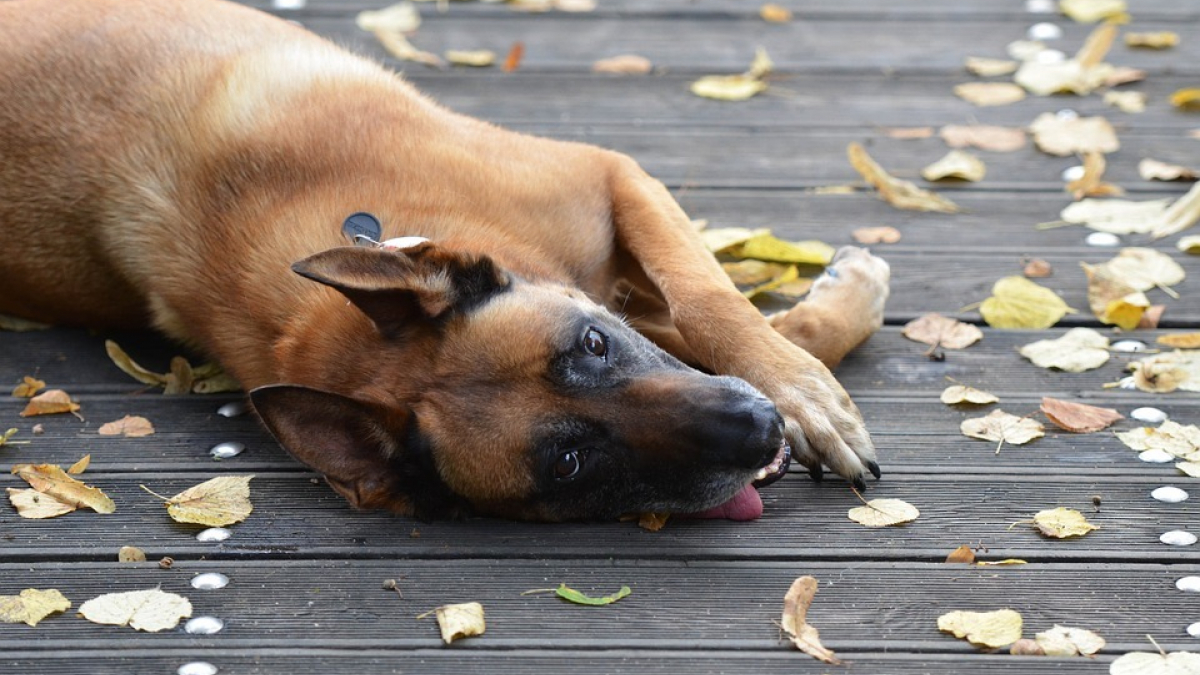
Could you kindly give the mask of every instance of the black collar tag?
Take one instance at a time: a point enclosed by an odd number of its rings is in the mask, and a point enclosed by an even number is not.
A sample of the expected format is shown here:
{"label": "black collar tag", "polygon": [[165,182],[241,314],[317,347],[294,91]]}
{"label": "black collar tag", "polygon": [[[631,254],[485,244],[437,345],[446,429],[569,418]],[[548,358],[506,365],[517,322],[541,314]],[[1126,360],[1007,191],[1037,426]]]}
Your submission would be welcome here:
{"label": "black collar tag", "polygon": [[372,214],[365,212],[357,212],[347,217],[343,223],[342,228],[343,234],[356,245],[363,246],[376,246],[382,236],[382,229],[380,221]]}

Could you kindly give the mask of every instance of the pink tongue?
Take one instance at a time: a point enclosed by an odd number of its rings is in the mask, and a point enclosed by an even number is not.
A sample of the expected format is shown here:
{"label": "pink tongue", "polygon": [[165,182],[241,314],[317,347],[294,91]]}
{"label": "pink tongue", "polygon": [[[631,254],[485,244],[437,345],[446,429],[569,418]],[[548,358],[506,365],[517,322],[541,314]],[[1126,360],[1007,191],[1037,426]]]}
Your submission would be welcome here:
{"label": "pink tongue", "polygon": [[686,514],[687,518],[706,519],[712,519],[723,518],[736,521],[746,521],[758,519],[762,516],[764,508],[761,498],[757,491],[752,485],[748,484],[728,502],[698,513]]}

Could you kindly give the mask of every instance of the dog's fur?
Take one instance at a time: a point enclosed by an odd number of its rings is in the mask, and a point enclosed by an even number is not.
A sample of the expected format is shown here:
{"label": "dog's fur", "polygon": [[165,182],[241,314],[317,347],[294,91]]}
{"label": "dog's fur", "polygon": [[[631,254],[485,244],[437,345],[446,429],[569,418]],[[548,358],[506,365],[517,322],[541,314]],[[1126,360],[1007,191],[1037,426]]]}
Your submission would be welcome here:
{"label": "dog's fur", "polygon": [[[824,464],[859,484],[867,470],[878,475],[872,444],[856,408],[827,369],[879,327],[888,266],[861,250],[844,250],[804,304],[768,320],[735,290],[666,189],[624,156],[591,146],[520,135],[447,111],[416,92],[398,76],[288,23],[220,0],[19,0],[0,3],[0,226],[6,249],[0,260],[0,312],[52,323],[110,327],[152,326],[213,356],[252,393],[254,405],[278,440],[356,505],[433,517],[465,512],[531,519],[603,518],[636,511],[699,511],[732,498],[788,443],[815,476]],[[431,240],[396,250],[348,246],[340,223],[355,211],[371,212],[383,222],[383,238],[418,236]]]}

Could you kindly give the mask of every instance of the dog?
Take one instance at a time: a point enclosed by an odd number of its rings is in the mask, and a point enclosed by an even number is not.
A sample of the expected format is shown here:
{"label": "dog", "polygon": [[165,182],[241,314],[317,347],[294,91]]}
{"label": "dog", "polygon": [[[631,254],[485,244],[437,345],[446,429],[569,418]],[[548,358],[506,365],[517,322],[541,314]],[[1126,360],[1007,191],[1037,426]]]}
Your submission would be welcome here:
{"label": "dog", "polygon": [[0,312],[55,324],[111,328],[152,327],[217,359],[248,391],[254,409],[278,441],[356,507],[434,518],[474,515],[545,521],[605,519],[636,512],[700,513],[748,520],[763,512],[756,488],[783,475],[793,457],[819,479],[823,464],[858,486],[880,471],[862,417],[829,369],[880,326],[889,273],[886,263],[861,249],[842,249],[804,303],[767,318],[735,289],[666,188],[625,155],[588,145],[531,137],[451,112],[414,90],[400,76],[281,19],[221,0],[18,0],[0,3],[0,226],[7,248],[0,260]]}

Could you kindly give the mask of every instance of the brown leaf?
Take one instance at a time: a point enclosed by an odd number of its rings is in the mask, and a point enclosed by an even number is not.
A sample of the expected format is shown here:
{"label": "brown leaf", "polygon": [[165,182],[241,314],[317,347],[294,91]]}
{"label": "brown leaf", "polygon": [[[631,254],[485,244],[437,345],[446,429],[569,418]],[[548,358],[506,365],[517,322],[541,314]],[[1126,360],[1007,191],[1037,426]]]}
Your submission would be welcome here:
{"label": "brown leaf", "polygon": [[1092,433],[1104,429],[1125,417],[1114,409],[1104,408],[1083,404],[1070,402],[1049,397],[1043,397],[1041,404],[1041,411],[1056,425],[1065,430],[1076,433]]}
{"label": "brown leaf", "polygon": [[971,82],[957,85],[953,90],[955,95],[977,106],[984,107],[1008,105],[1023,100],[1026,94],[1024,88],[1016,84],[1003,82]]}
{"label": "brown leaf", "polygon": [[15,387],[11,395],[20,398],[32,398],[42,389],[46,386],[46,382],[40,380],[29,376],[24,376],[22,382]]}
{"label": "brown leaf", "polygon": [[802,651],[823,662],[836,665],[841,663],[834,653],[822,645],[819,638],[818,630],[806,621],[807,612],[818,590],[818,581],[810,576],[801,576],[794,581],[785,596],[781,624],[782,628],[791,638],[794,644]]}
{"label": "brown leaf", "polygon": [[1200,349],[1200,332],[1193,332],[1189,333],[1178,333],[1159,336],[1156,340],[1157,343],[1179,349]]}
{"label": "brown leaf", "polygon": [[121,419],[104,424],[98,430],[99,435],[108,436],[122,435],[126,437],[143,437],[155,433],[152,423],[144,417],[128,415]]}
{"label": "brown leaf", "polygon": [[1096,152],[1089,152],[1085,154],[1083,165],[1084,171],[1082,176],[1066,185],[1066,189],[1077,201],[1086,197],[1097,197],[1118,196],[1124,194],[1124,190],[1117,186],[1103,182],[1102,178],[1106,168],[1106,161],[1103,154]]}
{"label": "brown leaf", "polygon": [[1045,656],[1046,654],[1036,640],[1029,638],[1021,638],[1012,644],[1010,648],[1009,653],[1013,655],[1028,656]]}
{"label": "brown leaf", "polygon": [[76,413],[80,408],[79,404],[73,402],[68,394],[62,390],[55,389],[44,392],[31,398],[24,410],[19,415],[23,417],[64,413]]}
{"label": "brown leaf", "polygon": [[659,513],[647,512],[640,515],[638,521],[639,527],[650,532],[659,532],[666,524],[670,515],[669,513]]}
{"label": "brown leaf", "polygon": [[852,235],[856,242],[863,244],[894,243],[900,241],[902,235],[896,228],[888,226],[880,227],[864,227],[853,230]]}
{"label": "brown leaf", "polygon": [[1145,310],[1138,324],[1135,328],[1138,330],[1151,330],[1156,329],[1167,306],[1161,305],[1152,305]]}
{"label": "brown leaf", "polygon": [[762,6],[759,12],[761,18],[765,21],[773,23],[785,23],[791,21],[793,17],[793,13],[787,8],[777,4],[769,3]]}
{"label": "brown leaf", "polygon": [[118,552],[118,562],[122,563],[141,562],[145,562],[147,559],[145,552],[141,549],[133,546],[122,546]]}
{"label": "brown leaf", "polygon": [[170,372],[166,377],[166,384],[163,395],[185,395],[191,393],[196,378],[193,370],[189,362],[181,356],[172,357],[170,365]]}
{"label": "brown leaf", "polygon": [[934,313],[930,313],[922,316],[906,324],[902,330],[902,335],[909,339],[931,345],[943,347],[949,349],[963,349],[977,342],[983,338],[982,331],[976,326],[968,324]]}
{"label": "brown leaf", "polygon": [[964,126],[960,125],[948,125],[941,129],[940,136],[951,148],[975,147],[979,149],[998,152],[1010,152],[1023,148],[1026,143],[1026,134],[1024,130],[1020,129],[995,126],[979,125]]}
{"label": "brown leaf", "polygon": [[523,42],[519,41],[513,43],[508,53],[502,66],[503,72],[508,73],[516,71],[519,67],[523,58],[525,48]]}
{"label": "brown leaf", "polygon": [[848,156],[851,164],[863,177],[866,181],[876,188],[884,199],[897,208],[908,210],[931,211],[946,213],[955,213],[961,210],[956,204],[932,192],[921,189],[911,182],[893,177],[871,158],[861,144],[855,142],[848,145]]}
{"label": "brown leaf", "polygon": [[890,138],[900,140],[916,140],[930,138],[934,135],[934,127],[903,127],[899,128],[889,128],[883,129],[884,134]]}
{"label": "brown leaf", "polygon": [[975,562],[975,553],[968,545],[961,545],[949,554],[944,562],[949,563],[963,563],[970,564]]}
{"label": "brown leaf", "polygon": [[1023,268],[1023,274],[1028,278],[1043,278],[1051,276],[1053,273],[1052,265],[1047,261],[1035,258],[1026,262]]}
{"label": "brown leaf", "polygon": [[651,72],[653,66],[650,60],[642,56],[630,54],[626,54],[599,60],[593,63],[592,72],[603,73],[628,74],[646,74]]}
{"label": "brown leaf", "polygon": [[99,513],[106,514],[115,512],[115,503],[99,489],[86,485],[67,474],[57,465],[43,464],[39,465],[19,464],[12,467],[12,473],[17,475],[30,484],[35,490],[48,495],[61,502],[78,507],[88,507]]}
{"label": "brown leaf", "polygon": [[67,469],[67,473],[71,475],[79,475],[85,472],[90,465],[91,455],[87,454]]}

